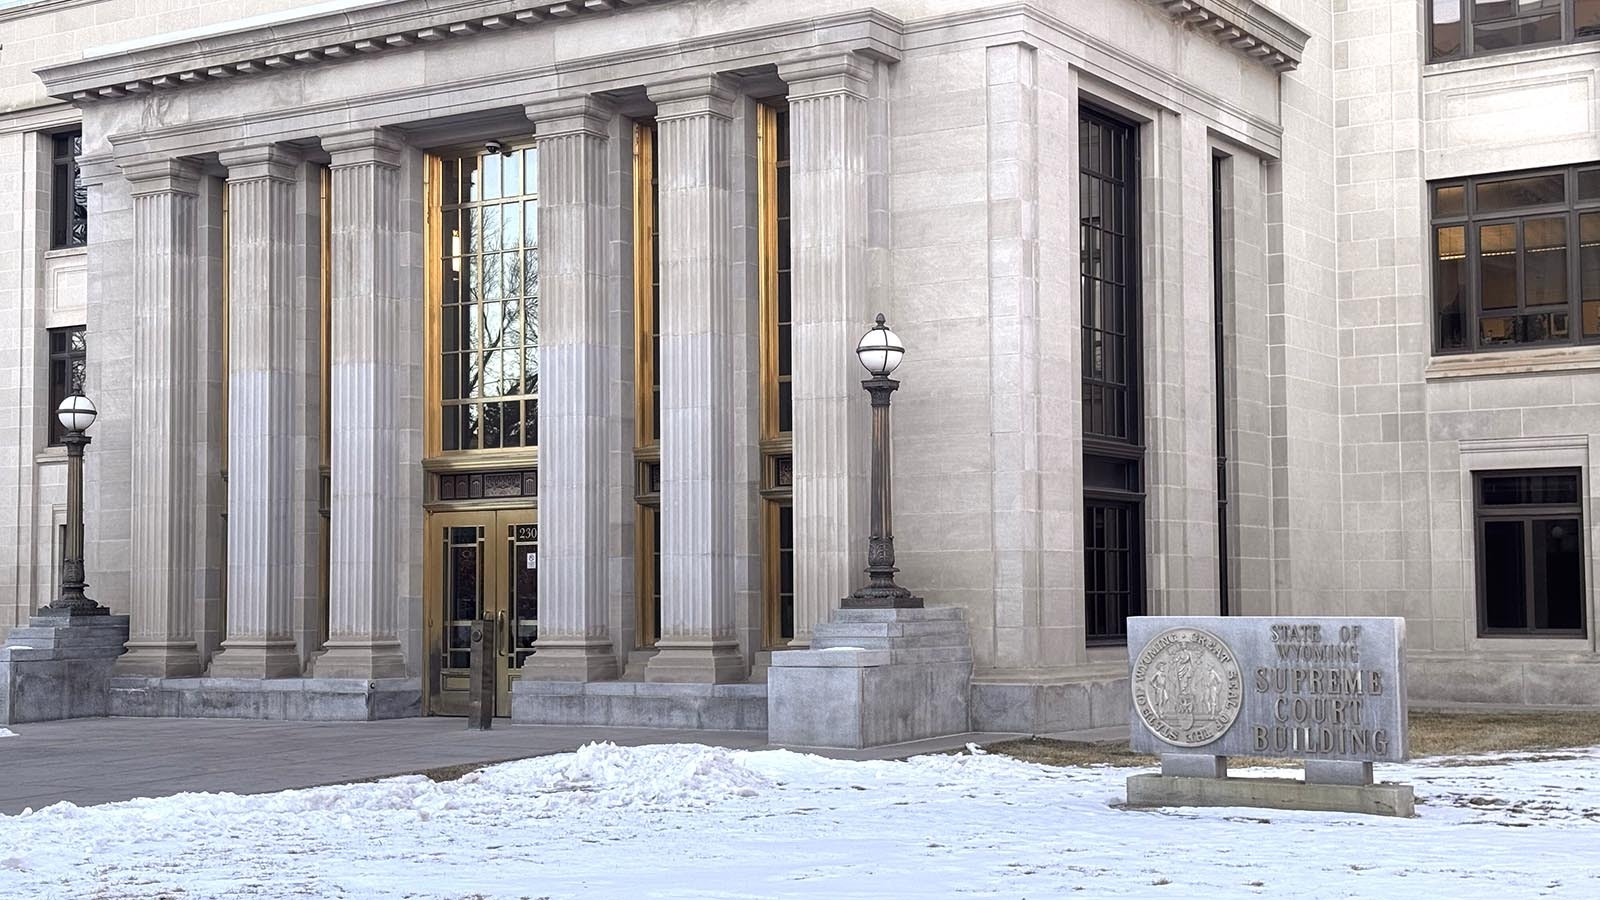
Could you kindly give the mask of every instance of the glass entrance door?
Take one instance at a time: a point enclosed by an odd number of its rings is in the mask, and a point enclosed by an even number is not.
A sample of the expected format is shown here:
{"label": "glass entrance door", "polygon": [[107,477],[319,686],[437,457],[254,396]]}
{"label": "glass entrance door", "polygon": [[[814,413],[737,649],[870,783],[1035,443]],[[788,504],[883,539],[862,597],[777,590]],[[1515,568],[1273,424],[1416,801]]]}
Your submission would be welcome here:
{"label": "glass entrance door", "polygon": [[538,560],[538,528],[535,509],[436,512],[428,515],[428,569],[429,713],[439,715],[466,715],[469,701],[470,638],[475,621],[488,620],[497,684],[496,716],[509,716],[511,687],[531,653],[538,634],[537,570]]}

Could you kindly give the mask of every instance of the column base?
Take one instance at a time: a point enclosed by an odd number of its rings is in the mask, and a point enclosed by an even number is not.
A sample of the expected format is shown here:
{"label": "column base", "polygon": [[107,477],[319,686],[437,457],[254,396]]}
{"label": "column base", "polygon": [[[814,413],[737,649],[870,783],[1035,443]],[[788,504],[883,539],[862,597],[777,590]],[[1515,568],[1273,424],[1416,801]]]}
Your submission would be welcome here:
{"label": "column base", "polygon": [[541,681],[569,681],[588,682],[616,680],[619,676],[616,656],[609,642],[598,643],[551,641],[541,639],[534,644],[534,653],[525,661],[521,671],[521,679]]}
{"label": "column base", "polygon": [[125,654],[116,661],[114,671],[116,675],[152,677],[187,677],[199,675],[202,669],[197,647],[194,642],[137,642],[129,640]]}
{"label": "column base", "polygon": [[309,674],[315,678],[347,678],[372,680],[398,678],[405,676],[405,661],[399,643],[391,640],[379,641],[365,641],[359,640],[343,641],[329,640],[325,645],[325,650],[310,661]]}
{"label": "column base", "polygon": [[705,642],[660,640],[657,644],[657,653],[648,662],[645,669],[645,682],[664,682],[718,684],[745,681],[747,674],[745,662],[735,642]]}
{"label": "column base", "polygon": [[300,677],[302,668],[295,644],[291,641],[242,641],[231,639],[224,641],[221,651],[213,658],[207,676],[215,678],[234,678],[263,679]]}

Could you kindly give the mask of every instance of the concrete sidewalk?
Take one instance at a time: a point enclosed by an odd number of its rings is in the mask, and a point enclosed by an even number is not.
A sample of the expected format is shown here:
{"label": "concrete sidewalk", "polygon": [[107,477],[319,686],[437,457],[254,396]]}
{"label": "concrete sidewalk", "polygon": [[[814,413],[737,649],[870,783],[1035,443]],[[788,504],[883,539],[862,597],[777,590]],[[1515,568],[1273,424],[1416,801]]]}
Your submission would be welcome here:
{"label": "concrete sidewalk", "polygon": [[[462,719],[432,717],[353,723],[315,723],[224,719],[111,718],[84,719],[13,726],[14,737],[0,737],[0,814],[9,815],[63,801],[83,805],[192,792],[260,793],[405,774],[449,766],[495,762],[570,751],[593,740],[619,744],[698,743],[740,749],[767,747],[765,732],[717,732],[621,728],[497,725],[488,732],[468,732]],[[894,758],[958,748],[969,742],[988,743],[1017,736],[973,734],[862,751],[826,751],[825,755],[851,759]]]}

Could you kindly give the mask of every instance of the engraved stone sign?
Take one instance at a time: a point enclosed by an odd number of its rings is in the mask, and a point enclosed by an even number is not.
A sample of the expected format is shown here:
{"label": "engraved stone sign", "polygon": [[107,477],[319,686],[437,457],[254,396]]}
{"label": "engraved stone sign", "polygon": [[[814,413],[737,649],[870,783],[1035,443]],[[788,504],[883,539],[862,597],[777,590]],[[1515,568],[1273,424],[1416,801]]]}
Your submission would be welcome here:
{"label": "engraved stone sign", "polygon": [[1364,762],[1405,760],[1408,753],[1404,672],[1404,619],[1382,617],[1137,617],[1129,619],[1129,651],[1132,691],[1131,743],[1135,750],[1153,753],[1201,753],[1217,756],[1262,756]]}

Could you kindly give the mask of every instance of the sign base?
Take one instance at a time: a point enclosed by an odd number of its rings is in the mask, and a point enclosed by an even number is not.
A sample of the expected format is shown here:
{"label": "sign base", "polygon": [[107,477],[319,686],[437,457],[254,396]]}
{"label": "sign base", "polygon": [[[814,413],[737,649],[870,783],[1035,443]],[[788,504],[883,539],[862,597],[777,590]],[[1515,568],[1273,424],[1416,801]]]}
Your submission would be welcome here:
{"label": "sign base", "polygon": [[1177,775],[1139,774],[1127,779],[1127,806],[1132,807],[1253,807],[1273,809],[1341,812],[1404,817],[1415,816],[1413,786],[1401,784],[1368,784],[1364,785],[1309,783],[1295,779],[1222,777],[1218,778]]}

